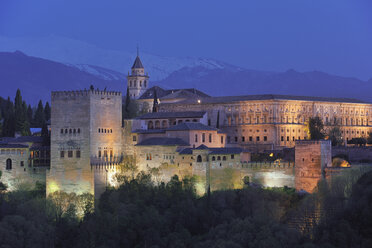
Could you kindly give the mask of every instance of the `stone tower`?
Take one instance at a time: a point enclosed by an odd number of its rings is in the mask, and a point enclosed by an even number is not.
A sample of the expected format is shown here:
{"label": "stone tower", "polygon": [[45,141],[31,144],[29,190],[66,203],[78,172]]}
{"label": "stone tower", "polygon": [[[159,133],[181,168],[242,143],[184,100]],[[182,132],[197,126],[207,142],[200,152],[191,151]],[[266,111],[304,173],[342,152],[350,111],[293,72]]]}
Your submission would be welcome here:
{"label": "stone tower", "polygon": [[148,77],[147,73],[145,74],[144,68],[142,63],[139,57],[138,50],[137,52],[137,56],[131,69],[131,74],[128,73],[127,79],[127,83],[129,88],[129,92],[131,99],[137,99],[147,90],[149,81],[149,77]]}
{"label": "stone tower", "polygon": [[332,155],[331,140],[320,140],[316,141],[310,140],[297,140],[295,147],[295,184],[296,190],[304,190],[310,193],[313,192],[317,185],[318,181],[325,178],[325,169],[332,166]]}
{"label": "stone tower", "polygon": [[122,99],[121,92],[115,92],[92,90],[86,90],[82,91],[74,91],[52,92],[51,103],[52,107],[51,116],[51,165],[49,174],[47,176],[47,195],[56,191],[63,191],[69,193],[74,192],[78,194],[86,193],[95,194],[95,168],[97,165],[102,166],[117,164],[122,157],[121,126],[122,120]]}

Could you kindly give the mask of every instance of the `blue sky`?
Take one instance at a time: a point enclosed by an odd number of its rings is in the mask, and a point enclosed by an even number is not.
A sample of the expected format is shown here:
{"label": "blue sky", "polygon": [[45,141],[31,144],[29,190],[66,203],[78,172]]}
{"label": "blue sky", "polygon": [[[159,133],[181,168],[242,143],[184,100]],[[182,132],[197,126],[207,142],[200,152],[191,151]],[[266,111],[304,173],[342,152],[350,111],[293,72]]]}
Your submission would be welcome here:
{"label": "blue sky", "polygon": [[52,34],[82,40],[104,48],[124,50],[135,50],[137,42],[143,50],[159,55],[205,57],[218,59],[236,65],[252,69],[283,71],[290,69],[302,71],[320,70],[330,73],[367,79],[372,78],[372,1],[368,0],[233,0],[227,1],[211,0],[154,0],[150,1],[104,0],[0,0],[0,36],[44,36]]}

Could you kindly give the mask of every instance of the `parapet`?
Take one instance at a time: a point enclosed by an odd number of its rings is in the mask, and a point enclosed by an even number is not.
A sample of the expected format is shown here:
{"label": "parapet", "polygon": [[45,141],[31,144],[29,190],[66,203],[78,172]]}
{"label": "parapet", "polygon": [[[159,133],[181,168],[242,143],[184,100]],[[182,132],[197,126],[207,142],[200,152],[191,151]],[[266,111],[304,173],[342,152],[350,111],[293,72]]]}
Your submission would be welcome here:
{"label": "parapet", "polygon": [[57,98],[64,97],[62,98],[71,97],[90,96],[119,96],[121,97],[122,92],[115,91],[95,90],[81,90],[79,91],[52,91],[51,94],[52,100],[53,98]]}

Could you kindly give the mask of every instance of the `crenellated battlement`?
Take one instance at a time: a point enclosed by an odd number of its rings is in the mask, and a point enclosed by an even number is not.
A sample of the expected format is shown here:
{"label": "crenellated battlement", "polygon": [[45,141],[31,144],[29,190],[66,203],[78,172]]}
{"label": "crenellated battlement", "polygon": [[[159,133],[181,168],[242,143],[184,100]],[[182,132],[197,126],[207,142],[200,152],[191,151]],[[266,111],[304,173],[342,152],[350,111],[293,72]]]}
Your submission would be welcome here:
{"label": "crenellated battlement", "polygon": [[79,90],[77,91],[52,91],[51,96],[53,98],[57,98],[64,97],[62,98],[71,97],[77,97],[92,96],[90,95],[97,96],[119,96],[121,97],[122,92],[115,91],[95,90]]}

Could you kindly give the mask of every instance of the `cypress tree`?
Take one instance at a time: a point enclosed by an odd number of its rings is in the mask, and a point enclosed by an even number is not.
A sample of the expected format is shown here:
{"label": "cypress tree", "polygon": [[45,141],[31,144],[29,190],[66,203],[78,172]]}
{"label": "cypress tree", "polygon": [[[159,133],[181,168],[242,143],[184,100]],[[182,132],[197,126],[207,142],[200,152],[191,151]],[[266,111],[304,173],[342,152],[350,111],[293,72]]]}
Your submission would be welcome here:
{"label": "cypress tree", "polygon": [[45,117],[45,121],[49,121],[51,117],[51,110],[50,106],[48,102],[46,102],[44,110]]}
{"label": "cypress tree", "polygon": [[43,105],[41,99],[38,104],[38,106],[35,113],[33,126],[36,127],[42,127],[45,122],[45,117]]}
{"label": "cypress tree", "polygon": [[27,112],[28,110],[27,105],[25,101],[23,101],[22,108],[23,113],[22,113],[24,121],[24,125],[22,130],[21,132],[23,136],[29,135],[31,134],[30,129],[30,122],[28,121]]}
{"label": "cypress tree", "polygon": [[29,103],[27,110],[27,120],[29,123],[30,125],[33,121],[33,110],[30,104]]}
{"label": "cypress tree", "polygon": [[15,125],[15,131],[18,132],[22,133],[23,131],[26,119],[24,115],[22,98],[21,93],[19,89],[17,89],[16,95],[14,103],[14,107]]}
{"label": "cypress tree", "polygon": [[9,97],[8,97],[5,108],[4,117],[3,127],[2,132],[2,136],[5,137],[14,137],[15,131],[15,125],[14,108],[13,104]]}
{"label": "cypress tree", "polygon": [[158,103],[157,92],[154,88],[154,92],[153,107],[152,112],[157,112],[158,108]]}

